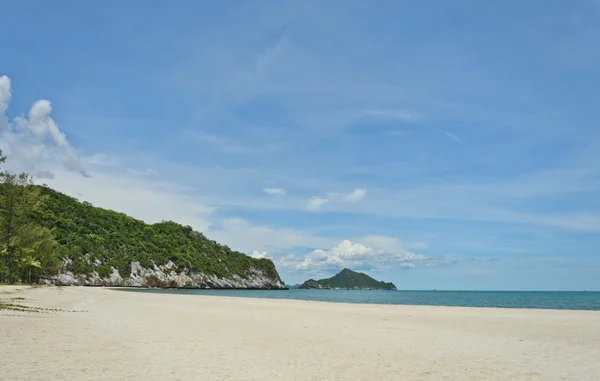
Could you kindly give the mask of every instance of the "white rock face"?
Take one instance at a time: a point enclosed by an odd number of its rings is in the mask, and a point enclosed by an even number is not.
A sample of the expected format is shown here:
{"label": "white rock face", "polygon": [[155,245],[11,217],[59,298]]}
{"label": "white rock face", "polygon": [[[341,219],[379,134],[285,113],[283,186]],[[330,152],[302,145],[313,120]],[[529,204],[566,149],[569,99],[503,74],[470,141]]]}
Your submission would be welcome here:
{"label": "white rock face", "polygon": [[284,289],[286,285],[277,279],[267,277],[261,269],[251,269],[246,275],[246,279],[235,274],[231,279],[219,278],[213,275],[208,276],[200,272],[177,272],[174,263],[170,262],[162,266],[155,265],[151,268],[143,268],[138,261],[131,262],[131,273],[124,279],[117,269],[112,268],[112,274],[101,278],[97,272],[87,275],[75,275],[71,272],[66,270],[71,263],[68,259],[57,277],[46,281],[47,284],[63,285],[108,286],[151,287],[178,288],[225,288],[230,289],[234,288],[245,289]]}

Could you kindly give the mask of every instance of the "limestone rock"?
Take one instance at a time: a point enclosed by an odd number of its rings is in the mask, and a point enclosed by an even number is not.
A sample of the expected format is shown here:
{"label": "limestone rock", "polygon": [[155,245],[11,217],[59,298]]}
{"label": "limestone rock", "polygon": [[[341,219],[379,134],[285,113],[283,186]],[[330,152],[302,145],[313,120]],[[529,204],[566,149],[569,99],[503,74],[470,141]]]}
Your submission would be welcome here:
{"label": "limestone rock", "polygon": [[179,288],[224,289],[286,289],[285,284],[278,279],[269,278],[261,269],[250,269],[245,278],[235,275],[231,278],[219,278],[214,275],[208,276],[201,272],[177,272],[174,263],[170,262],[165,265],[159,266],[155,265],[151,268],[143,268],[138,261],[131,262],[131,273],[124,277],[116,268],[112,268],[112,273],[105,277],[100,277],[97,272],[93,272],[89,275],[75,275],[67,269],[70,264],[67,260],[60,272],[56,277],[46,280],[47,284],[59,285],[108,286]]}

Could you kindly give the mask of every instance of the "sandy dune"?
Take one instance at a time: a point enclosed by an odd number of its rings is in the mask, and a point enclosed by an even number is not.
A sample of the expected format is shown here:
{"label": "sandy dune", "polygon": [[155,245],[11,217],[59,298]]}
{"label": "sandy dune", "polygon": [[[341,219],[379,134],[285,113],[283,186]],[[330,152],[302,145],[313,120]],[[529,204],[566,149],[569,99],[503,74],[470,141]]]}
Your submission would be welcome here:
{"label": "sandy dune", "polygon": [[24,296],[26,305],[85,311],[81,312],[33,313],[0,310],[0,380],[358,380],[600,380],[600,312],[486,309],[408,306],[353,305],[312,302],[182,295],[166,295],[131,293],[100,288],[20,288],[0,287],[0,299]]}

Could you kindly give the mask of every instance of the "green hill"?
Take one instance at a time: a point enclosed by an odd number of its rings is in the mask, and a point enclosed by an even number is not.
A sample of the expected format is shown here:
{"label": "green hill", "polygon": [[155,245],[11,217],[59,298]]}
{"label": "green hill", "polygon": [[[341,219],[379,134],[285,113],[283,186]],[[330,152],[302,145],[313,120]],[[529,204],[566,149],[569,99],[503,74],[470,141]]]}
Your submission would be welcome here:
{"label": "green hill", "polygon": [[365,274],[357,272],[347,269],[343,269],[340,273],[330,278],[318,280],[310,279],[303,283],[299,288],[304,289],[349,289],[380,290],[397,290],[393,283],[380,282]]}
{"label": "green hill", "polygon": [[285,288],[272,261],[268,259],[255,259],[209,239],[189,226],[183,226],[174,222],[163,222],[150,225],[121,213],[96,207],[46,187],[42,191],[50,196],[45,208],[36,216],[41,224],[51,229],[58,243],[59,256],[65,264],[59,275],[47,282],[65,284],[144,286],[206,288]]}

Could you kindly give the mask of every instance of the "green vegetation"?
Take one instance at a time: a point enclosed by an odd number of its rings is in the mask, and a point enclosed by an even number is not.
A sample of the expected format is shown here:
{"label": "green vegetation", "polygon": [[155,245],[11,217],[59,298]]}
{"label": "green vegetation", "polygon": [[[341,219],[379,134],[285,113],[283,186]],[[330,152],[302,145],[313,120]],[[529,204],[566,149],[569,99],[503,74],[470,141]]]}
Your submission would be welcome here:
{"label": "green vegetation", "polygon": [[202,233],[196,232],[189,226],[183,226],[171,221],[150,225],[121,213],[96,207],[45,187],[41,192],[48,197],[46,206],[39,214],[39,222],[44,226],[52,229],[58,245],[59,258],[69,258],[70,262],[66,270],[71,271],[76,275],[88,275],[95,271],[102,277],[112,273],[112,267],[116,268],[124,278],[131,273],[131,261],[138,261],[143,268],[165,265],[170,261],[174,263],[176,271],[194,271],[229,279],[236,275],[242,278],[247,278],[251,269],[260,270],[269,278],[280,280],[279,276],[272,261],[268,259],[255,259],[206,238]]}
{"label": "green vegetation", "polygon": [[[31,178],[27,174],[15,175],[3,172],[0,179],[0,281],[36,283],[57,274],[62,265],[66,264],[64,271],[72,272],[75,276],[90,275],[95,272],[101,277],[108,277],[115,268],[124,279],[130,275],[132,261],[138,261],[143,268],[151,268],[173,262],[175,271],[198,272],[224,279],[232,279],[235,275],[245,280],[256,271],[275,281],[281,281],[272,261],[268,259],[255,259],[209,239],[189,226],[185,226],[169,221],[150,225],[121,213],[96,207],[46,187],[32,185]],[[0,163],[5,161],[0,151]]]}
{"label": "green vegetation", "polygon": [[[15,303],[11,300],[6,300],[4,301],[0,300],[0,311],[4,310],[20,312],[35,312],[40,313],[63,312],[86,312],[80,309],[80,311],[74,310],[69,310],[52,308],[36,307],[19,304]],[[16,298],[15,299],[21,300],[24,298]]]}
{"label": "green vegetation", "polygon": [[376,280],[365,274],[357,272],[347,269],[343,269],[340,273],[330,278],[318,280],[310,279],[305,282],[298,288],[305,289],[357,289],[380,290],[396,290],[395,284],[391,283],[381,282]]}
{"label": "green vegetation", "polygon": [[[25,173],[19,174],[12,174],[8,172],[0,172],[0,282],[7,282],[13,285],[17,280],[30,283],[43,277],[54,275],[59,271],[60,263],[57,254],[56,243],[49,228],[41,226],[37,220],[37,215],[45,206],[48,196],[43,194],[42,188],[33,185],[31,177]],[[0,164],[5,162],[5,158],[0,150]]]}
{"label": "green vegetation", "polygon": [[46,312],[47,309],[36,307],[32,307],[20,304],[1,302],[0,303],[0,311],[3,310],[7,310],[21,312]]}

